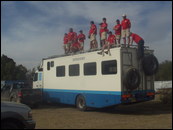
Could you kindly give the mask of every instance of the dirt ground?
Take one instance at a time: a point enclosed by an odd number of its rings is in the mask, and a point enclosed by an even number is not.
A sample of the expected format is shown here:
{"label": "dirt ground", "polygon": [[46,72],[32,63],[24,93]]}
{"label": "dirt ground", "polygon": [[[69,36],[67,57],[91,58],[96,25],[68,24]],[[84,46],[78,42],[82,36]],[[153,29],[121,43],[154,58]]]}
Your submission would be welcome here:
{"label": "dirt ground", "polygon": [[172,127],[172,105],[166,105],[162,104],[159,100],[152,100],[154,101],[149,101],[147,102],[130,105],[122,105],[109,109],[98,109],[90,110],[86,112],[82,112],[77,109],[73,106],[55,104],[53,105],[42,105],[38,108],[32,110],[33,114],[33,117],[36,122],[36,129],[171,129]]}

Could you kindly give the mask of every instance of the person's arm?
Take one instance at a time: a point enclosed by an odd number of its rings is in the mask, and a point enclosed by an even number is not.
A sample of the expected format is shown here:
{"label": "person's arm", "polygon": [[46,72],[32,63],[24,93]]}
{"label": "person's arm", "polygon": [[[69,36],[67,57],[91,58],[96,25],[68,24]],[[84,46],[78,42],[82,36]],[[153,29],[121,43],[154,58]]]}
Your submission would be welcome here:
{"label": "person's arm", "polygon": [[131,23],[129,19],[129,28],[131,28]]}

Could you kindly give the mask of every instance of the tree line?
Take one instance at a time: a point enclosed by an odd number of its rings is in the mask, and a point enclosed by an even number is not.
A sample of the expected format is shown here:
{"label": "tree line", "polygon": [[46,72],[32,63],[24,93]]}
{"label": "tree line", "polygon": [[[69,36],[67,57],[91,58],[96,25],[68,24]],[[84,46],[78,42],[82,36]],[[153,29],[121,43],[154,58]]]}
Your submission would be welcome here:
{"label": "tree line", "polygon": [[[27,70],[27,68],[25,66],[21,65],[16,65],[16,62],[12,59],[6,56],[7,55],[2,55],[1,58],[1,80],[31,80],[34,73],[34,69],[35,71],[34,67],[31,72],[31,70]],[[159,64],[159,67],[158,71],[155,76],[155,80],[158,81],[172,80],[172,61],[169,61],[167,60]]]}
{"label": "tree line", "polygon": [[33,71],[29,70],[27,70],[27,68],[25,66],[21,65],[17,65],[15,61],[11,58],[7,57],[6,55],[2,55],[1,58],[1,80],[30,80],[32,79]]}
{"label": "tree line", "polygon": [[165,60],[165,61],[159,64],[159,68],[157,74],[156,72],[155,80],[158,81],[165,81],[172,80],[172,61]]}

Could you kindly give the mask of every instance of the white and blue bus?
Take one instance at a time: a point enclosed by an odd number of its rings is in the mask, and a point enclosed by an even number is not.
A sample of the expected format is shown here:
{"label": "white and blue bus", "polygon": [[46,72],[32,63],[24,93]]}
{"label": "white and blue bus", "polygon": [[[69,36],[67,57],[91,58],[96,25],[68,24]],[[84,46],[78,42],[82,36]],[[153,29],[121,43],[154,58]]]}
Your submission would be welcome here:
{"label": "white and blue bus", "polygon": [[100,50],[96,51],[89,52],[85,52],[81,54],[70,55],[54,56],[42,59],[42,63],[40,69],[36,71],[34,80],[33,84],[33,88],[38,88],[42,89],[44,101],[51,102],[76,105],[80,110],[86,110],[88,107],[101,108],[121,104],[136,102],[148,101],[154,99],[155,94],[154,87],[154,75],[158,68],[158,62],[156,58],[153,54],[153,50],[149,50],[148,48],[145,48],[145,55],[142,61],[139,60],[137,54],[137,46],[133,46],[129,48],[122,47],[110,48],[111,55],[106,55],[104,56],[97,54]]}

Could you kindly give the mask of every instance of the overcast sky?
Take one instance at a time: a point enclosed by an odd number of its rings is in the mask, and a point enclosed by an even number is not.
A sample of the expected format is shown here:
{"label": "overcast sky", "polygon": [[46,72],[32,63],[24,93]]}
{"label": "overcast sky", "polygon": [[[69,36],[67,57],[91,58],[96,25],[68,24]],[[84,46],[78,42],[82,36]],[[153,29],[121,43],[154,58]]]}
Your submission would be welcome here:
{"label": "overcast sky", "polygon": [[[116,19],[122,20],[122,14],[127,14],[127,16],[131,21],[132,26],[131,31],[140,35],[145,41],[145,45],[150,47],[150,49],[155,49],[154,53],[160,62],[167,60],[172,60],[172,1],[164,2],[158,1],[152,2],[117,2],[110,1],[106,2],[102,1],[103,2],[71,1],[55,1],[51,2],[33,1],[16,1],[8,1],[4,2],[1,2],[1,55],[4,54],[13,59],[17,64],[21,64],[25,66],[29,69],[38,66],[42,59],[53,55],[59,55],[64,53],[63,46],[63,39],[64,33],[68,32],[69,28],[71,27],[77,32],[82,29],[87,36],[88,34],[91,19],[98,25],[101,22],[103,17],[107,18],[108,27],[111,31],[115,23]],[[85,50],[89,50],[89,41],[88,38],[85,42]]]}

